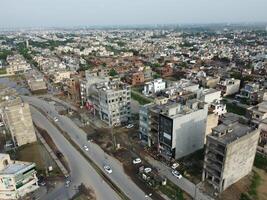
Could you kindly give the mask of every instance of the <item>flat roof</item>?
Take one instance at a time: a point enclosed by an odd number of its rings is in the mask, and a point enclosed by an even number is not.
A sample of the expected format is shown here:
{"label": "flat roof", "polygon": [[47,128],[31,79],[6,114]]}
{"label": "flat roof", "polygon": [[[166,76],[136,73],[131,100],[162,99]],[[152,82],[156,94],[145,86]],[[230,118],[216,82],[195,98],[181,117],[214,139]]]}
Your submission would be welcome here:
{"label": "flat roof", "polygon": [[[215,131],[217,131],[221,133],[225,131],[226,131],[226,134],[222,135],[223,136],[219,136],[212,134],[207,137],[211,137],[220,142],[226,144],[230,143],[240,138],[253,131],[253,129],[248,126],[244,124],[238,123],[236,123],[232,125],[231,126],[223,124],[218,125],[218,126],[212,129]],[[229,132],[227,132],[227,130],[232,130]]]}
{"label": "flat roof", "polygon": [[7,166],[6,168],[0,171],[0,174],[15,174],[19,172],[24,169],[27,170],[26,168],[28,168],[32,166],[33,168],[35,164],[33,163],[27,162],[23,162],[15,161],[15,163],[12,163],[8,165]]}

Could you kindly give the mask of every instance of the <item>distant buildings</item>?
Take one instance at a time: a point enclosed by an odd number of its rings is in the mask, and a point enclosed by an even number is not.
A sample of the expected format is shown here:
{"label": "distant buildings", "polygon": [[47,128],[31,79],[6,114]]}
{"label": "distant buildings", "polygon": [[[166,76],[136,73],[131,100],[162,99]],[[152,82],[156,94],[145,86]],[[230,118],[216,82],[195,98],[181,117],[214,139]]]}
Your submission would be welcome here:
{"label": "distant buildings", "polygon": [[240,80],[236,79],[227,79],[222,81],[221,81],[217,84],[216,89],[221,91],[222,92],[222,96],[227,96],[232,95],[239,92],[240,84]]}
{"label": "distant buildings", "polygon": [[218,126],[212,129],[212,134],[207,136],[207,139],[205,155],[203,173],[203,180],[207,180],[218,192],[221,192],[251,172],[253,165],[257,147],[259,136],[259,130],[250,128],[249,126],[238,117],[230,115],[229,117],[224,117],[221,122]]}
{"label": "distant buildings", "polygon": [[17,54],[13,56],[8,56],[7,58],[7,62],[8,64],[6,68],[6,71],[8,75],[14,75],[19,73],[23,73],[31,69],[31,67],[21,55]]}
{"label": "distant buildings", "polygon": [[21,146],[25,144],[34,142],[37,140],[35,132],[33,125],[29,104],[22,101],[22,99],[18,96],[17,96],[16,92],[12,92],[12,90],[8,88],[1,90],[0,97],[0,114],[3,121],[8,130],[9,131],[5,134],[10,134],[13,142],[15,146]]}
{"label": "distant buildings", "polygon": [[236,98],[241,99],[245,101],[249,104],[255,104],[261,102],[263,98],[263,90],[261,89],[259,84],[251,83],[249,83],[245,85],[243,89],[242,87],[240,90],[240,94],[238,94],[237,93]]}
{"label": "distant buildings", "polygon": [[34,163],[11,160],[9,155],[7,154],[0,154],[0,199],[3,200],[8,200],[21,199],[27,194],[34,191],[39,188],[38,185],[38,180],[36,176],[35,164]]}

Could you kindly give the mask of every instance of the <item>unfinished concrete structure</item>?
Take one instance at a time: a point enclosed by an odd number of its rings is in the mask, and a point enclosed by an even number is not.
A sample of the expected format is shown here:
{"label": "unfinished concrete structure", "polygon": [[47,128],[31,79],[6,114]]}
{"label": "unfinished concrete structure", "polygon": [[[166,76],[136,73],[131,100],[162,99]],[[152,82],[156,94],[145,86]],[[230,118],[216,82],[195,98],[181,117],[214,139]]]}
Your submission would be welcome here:
{"label": "unfinished concrete structure", "polygon": [[33,125],[29,104],[24,102],[23,101],[17,94],[15,91],[9,88],[6,88],[1,91],[0,96],[0,113],[1,117],[3,120],[5,125],[9,131],[9,134],[11,134],[11,137],[15,146],[21,146],[25,144],[30,143],[37,141],[36,135],[35,132]]}
{"label": "unfinished concrete structure", "polygon": [[203,174],[202,178],[208,182],[219,192],[221,192],[251,172],[256,152],[258,142],[259,138],[259,129],[253,129],[242,122],[242,118],[237,119],[234,115],[230,120],[223,119],[221,124],[216,127],[212,129],[212,134],[207,136],[207,140],[206,147],[204,163]]}
{"label": "unfinished concrete structure", "polygon": [[130,103],[131,105],[131,93],[130,86],[127,84],[122,82],[118,79],[113,79],[113,80],[96,83],[91,85],[88,91],[88,96],[86,104],[87,108],[93,110],[96,115],[97,113],[101,120],[108,124],[109,126],[120,125],[129,121],[131,116]]}
{"label": "unfinished concrete structure", "polygon": [[182,105],[184,104],[169,101],[167,104],[161,105],[152,104],[144,106],[140,109],[140,139],[147,142],[149,147],[156,148],[161,155],[168,159],[174,158],[177,159],[192,153],[197,150],[201,149],[204,145],[204,141],[208,109],[208,105],[196,99],[187,100],[186,104]]}

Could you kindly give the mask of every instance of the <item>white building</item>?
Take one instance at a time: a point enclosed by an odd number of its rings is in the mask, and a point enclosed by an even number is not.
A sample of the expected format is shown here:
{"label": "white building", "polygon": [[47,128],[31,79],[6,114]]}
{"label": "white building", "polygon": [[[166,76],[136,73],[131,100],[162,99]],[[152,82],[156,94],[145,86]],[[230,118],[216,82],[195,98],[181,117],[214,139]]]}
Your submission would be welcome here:
{"label": "white building", "polygon": [[165,89],[166,87],[166,82],[161,79],[156,79],[150,82],[145,83],[143,93],[144,95],[148,96],[152,94],[156,94],[156,93],[161,91]]}
{"label": "white building", "polygon": [[239,92],[240,84],[240,80],[236,79],[225,79],[227,80],[220,81],[217,85],[216,89],[222,91],[222,96],[225,96],[232,95]]}
{"label": "white building", "polygon": [[0,154],[0,199],[3,200],[10,200],[19,199],[23,198],[26,194],[32,192],[37,189],[39,188],[38,185],[38,180],[36,176],[35,164],[34,163],[11,160],[9,155],[7,154]]}

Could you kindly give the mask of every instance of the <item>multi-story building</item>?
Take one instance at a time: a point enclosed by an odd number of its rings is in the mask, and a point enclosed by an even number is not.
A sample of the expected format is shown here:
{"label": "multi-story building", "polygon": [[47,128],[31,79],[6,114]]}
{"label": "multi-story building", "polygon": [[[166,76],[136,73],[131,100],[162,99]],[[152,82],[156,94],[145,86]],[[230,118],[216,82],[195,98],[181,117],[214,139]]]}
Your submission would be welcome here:
{"label": "multi-story building", "polygon": [[142,72],[135,72],[128,75],[130,76],[127,76],[127,82],[132,85],[135,86],[133,85],[138,85],[143,84],[145,80],[144,77],[144,73]]}
{"label": "multi-story building", "polygon": [[15,146],[21,146],[25,144],[34,142],[37,140],[33,125],[29,104],[23,101],[16,93],[11,91],[7,88],[2,90],[0,96],[1,96],[0,103],[0,115],[1,115],[5,125],[9,131],[10,134],[12,139]]}
{"label": "multi-story building", "polygon": [[155,94],[165,89],[166,87],[166,82],[159,78],[160,79],[156,79],[150,82],[145,83],[143,91],[143,94],[147,96],[150,95]]}
{"label": "multi-story building", "polygon": [[203,171],[203,180],[207,180],[218,192],[221,192],[251,172],[253,165],[259,137],[259,130],[249,127],[246,123],[242,122],[241,118],[237,119],[234,118],[227,120],[227,118],[222,120],[223,122],[216,127],[212,129],[212,134],[208,135],[207,139],[205,155]]}
{"label": "multi-story building", "polygon": [[124,83],[119,80],[111,80],[109,81],[96,83],[91,85],[90,89],[88,91],[88,96],[86,104],[87,107],[94,111],[94,113],[98,115],[102,121],[106,122],[109,126],[120,125],[129,121],[131,116],[130,107],[131,99],[131,95],[130,86]]}
{"label": "multi-story building", "polygon": [[9,155],[7,154],[0,154],[0,199],[2,200],[6,200],[23,199],[24,196],[29,193],[39,188],[38,185],[38,180],[36,176],[35,164],[34,163],[11,160]]}
{"label": "multi-story building", "polygon": [[204,145],[204,141],[208,109],[208,105],[203,102],[202,102],[195,99],[191,100],[187,100],[185,106],[180,103],[169,102],[162,105],[150,104],[143,106],[140,110],[140,139],[148,144],[148,146],[156,148],[163,156],[169,159],[173,158],[177,159],[192,153],[197,150],[201,149]]}
{"label": "multi-story building", "polygon": [[237,93],[236,98],[245,100],[247,103],[254,104],[261,102],[263,98],[263,93],[264,93],[262,89],[261,89],[259,84],[251,83],[249,83],[245,85],[243,89],[242,87],[240,90],[240,94],[238,94]]}
{"label": "multi-story building", "polygon": [[222,96],[226,96],[235,94],[235,93],[239,92],[240,84],[240,80],[236,79],[226,79],[221,81],[217,84],[216,88],[217,90],[221,90],[222,92]]}

